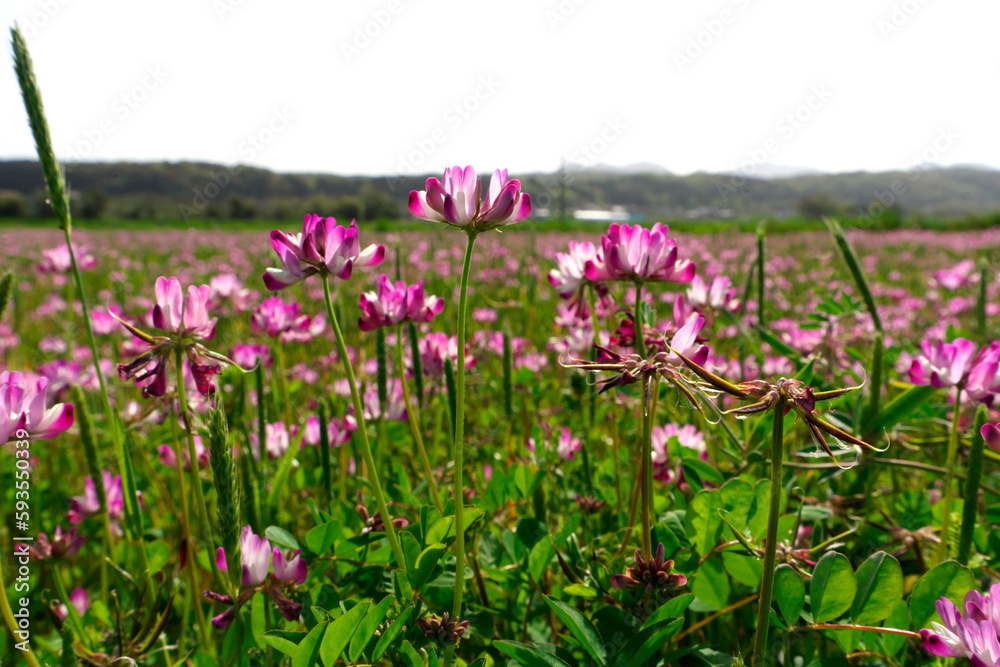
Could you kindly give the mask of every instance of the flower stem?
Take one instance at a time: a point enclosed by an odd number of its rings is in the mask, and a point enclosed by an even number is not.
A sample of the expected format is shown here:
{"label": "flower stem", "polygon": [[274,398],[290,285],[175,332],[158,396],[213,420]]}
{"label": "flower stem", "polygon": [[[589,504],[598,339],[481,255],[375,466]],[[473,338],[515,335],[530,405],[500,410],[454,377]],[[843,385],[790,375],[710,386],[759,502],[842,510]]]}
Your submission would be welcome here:
{"label": "flower stem", "polygon": [[376,498],[377,506],[382,518],[390,548],[397,562],[397,568],[404,573],[398,579],[402,595],[407,598],[411,598],[413,593],[405,573],[406,563],[388,509],[371,450],[365,423],[363,406],[350,360],[332,301],[328,279],[324,277],[323,282],[325,303],[335,337],[338,351],[350,389],[356,418],[358,438],[363,459],[368,469],[369,480]]}
{"label": "flower stem", "polygon": [[755,639],[752,666],[757,667],[764,663],[769,625],[777,541],[777,534],[782,484],[783,426],[785,400],[779,397],[772,409],[774,420],[772,434],[772,441],[769,509],[764,560],[757,620],[757,631]]}
{"label": "flower stem", "polygon": [[443,508],[428,456],[424,444],[417,415],[412,405],[408,384],[405,377],[402,340],[403,334],[401,324],[397,331],[397,338],[396,347],[398,372],[400,379],[405,408],[407,413],[410,430],[417,447],[418,452],[424,471],[434,506],[443,514]]}
{"label": "flower stem", "polygon": [[954,481],[954,471],[957,454],[959,431],[959,419],[962,395],[964,387],[960,383],[957,387],[957,392],[953,410],[953,416],[948,443],[946,466],[946,475],[943,492],[943,510],[940,534],[941,539],[938,551],[937,562],[942,562],[948,558],[950,551],[949,547],[950,543],[949,527]]}
{"label": "flower stem", "polygon": [[642,409],[643,413],[641,459],[641,499],[642,541],[644,558],[648,560],[652,558],[651,535],[651,520],[653,508],[652,501],[653,479],[651,443],[651,431],[658,387],[658,382],[656,378],[645,381],[652,386],[644,388]]}
{"label": "flower stem", "polygon": [[958,561],[967,566],[972,549],[973,534],[976,524],[979,490],[981,480],[983,456],[985,442],[981,435],[981,430],[987,420],[987,409],[985,405],[980,405],[975,414],[975,424],[973,432],[973,440],[967,465],[968,471],[964,497],[963,516],[958,549]]}
{"label": "flower stem", "polygon": [[91,648],[90,640],[83,627],[80,615],[76,608],[71,602],[59,567],[56,563],[53,568],[54,581],[59,595],[67,609],[67,615],[76,635],[85,647],[89,649]]}
{"label": "flower stem", "polygon": [[[3,581],[3,559],[0,559],[0,616],[2,616],[12,636],[16,642],[21,630],[13,615],[7,596],[7,590]],[[24,659],[30,667],[42,667],[28,645],[27,649],[24,653]]]}
{"label": "flower stem", "polygon": [[634,319],[634,324],[636,340],[635,348],[640,357],[645,359],[647,355],[644,337],[644,327],[642,319],[642,284],[637,282],[635,285],[636,294],[635,298]]}
{"label": "flower stem", "polygon": [[[465,359],[466,315],[469,277],[476,235],[469,232],[462,272],[458,318],[456,385],[456,410],[454,448],[454,491],[456,540],[455,545],[456,558],[455,573],[455,584],[452,611],[452,619],[459,620],[461,611],[465,578],[464,521],[463,513],[464,497],[463,472],[465,390]],[[445,667],[450,667],[450,663],[446,658]]]}
{"label": "flower stem", "polygon": [[[199,515],[207,534],[211,534],[210,526],[211,520],[204,497],[194,438],[194,432],[187,401],[186,389],[183,374],[183,352],[179,346],[175,351],[178,397],[187,439],[191,481]],[[209,543],[210,550],[209,559],[216,582],[224,590],[228,590],[228,583],[218,568],[214,554],[214,545]],[[182,467],[183,459],[178,457],[177,466]],[[189,525],[188,533],[189,541],[193,540]]]}

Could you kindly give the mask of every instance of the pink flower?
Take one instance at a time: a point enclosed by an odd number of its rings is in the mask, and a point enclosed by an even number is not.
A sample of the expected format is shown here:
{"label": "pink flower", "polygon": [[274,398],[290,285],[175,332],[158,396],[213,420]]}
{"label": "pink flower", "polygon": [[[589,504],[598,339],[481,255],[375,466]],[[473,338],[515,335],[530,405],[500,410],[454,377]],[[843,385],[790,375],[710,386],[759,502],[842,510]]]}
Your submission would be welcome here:
{"label": "pink flower", "polygon": [[[160,464],[172,468],[177,468],[177,458],[174,449],[169,445],[161,445],[158,450]],[[199,469],[204,469],[208,466],[210,456],[208,451],[204,446],[201,437],[195,434],[194,438],[197,463]],[[185,447],[181,449],[184,462],[184,471],[190,471],[191,467],[189,450]]]}
{"label": "pink flower", "polygon": [[588,280],[586,273],[588,262],[603,265],[603,259],[600,251],[590,242],[579,242],[569,241],[569,253],[556,253],[557,268],[551,270],[548,274],[548,281],[563,299],[569,299],[578,293],[580,289]]}
{"label": "pink flower", "polygon": [[[40,273],[59,273],[64,274],[72,271],[72,266],[69,248],[65,243],[55,248],[42,250],[42,261],[38,264],[37,269]],[[90,270],[96,266],[97,262],[96,258],[91,254],[86,246],[80,246],[73,242],[73,250],[77,260],[77,266],[80,271]]]}
{"label": "pink flower", "polygon": [[[296,433],[290,434],[286,426],[283,422],[265,424],[265,450],[269,459],[275,459],[284,455],[290,447],[291,439]],[[260,445],[258,433],[251,432],[249,436],[250,440],[251,450],[255,459],[260,460]]]}
{"label": "pink flower", "polygon": [[240,546],[242,565],[242,578],[241,585],[246,586],[255,586],[264,582],[268,576],[271,554],[271,546],[266,537],[258,537],[249,526],[245,526],[242,532]]}
{"label": "pink flower", "polygon": [[15,371],[2,371],[0,375],[0,445],[7,443],[13,437],[19,439],[31,438],[37,440],[52,439],[70,428],[74,422],[74,408],[72,404],[57,404],[46,408],[48,379]]}
{"label": "pink flower", "polygon": [[274,296],[266,299],[255,309],[251,317],[251,329],[257,333],[263,333],[272,338],[281,337],[282,342],[288,342],[289,337],[293,338],[309,332],[312,319],[306,315],[301,315],[300,305],[296,303],[285,303],[280,296]]}
{"label": "pink flower", "polygon": [[176,333],[195,340],[213,340],[217,318],[208,318],[207,304],[211,294],[211,288],[207,285],[189,286],[186,303],[179,280],[174,277],[168,279],[162,276],[156,280],[155,291],[157,302],[153,310],[153,326],[168,333]]}
{"label": "pink flower", "polygon": [[574,453],[581,450],[581,444],[579,438],[572,437],[569,429],[564,427],[561,433],[557,446],[557,452],[560,459],[564,461],[570,461],[574,459]]}
{"label": "pink flower", "polygon": [[[418,340],[418,346],[423,372],[427,375],[434,377],[443,377],[445,360],[450,358],[454,369],[457,362],[457,337],[438,332],[431,332]],[[472,368],[475,364],[475,358],[466,352],[466,368]]]}
{"label": "pink flower", "polygon": [[[69,596],[70,603],[82,618],[91,605],[87,591],[81,587],[77,587]],[[56,608],[56,612],[60,619],[65,620],[68,615],[68,609],[64,603],[60,603]]]}
{"label": "pink flower", "polygon": [[606,281],[663,282],[688,283],[695,277],[695,265],[688,260],[679,260],[676,244],[673,239],[668,239],[669,227],[656,222],[650,230],[640,226],[614,223],[610,225],[608,232],[602,239],[603,261],[597,258],[586,262],[586,277],[593,281]]}
{"label": "pink flower", "polygon": [[[109,471],[103,470],[102,478],[108,515],[113,533],[117,536],[123,535],[118,522],[124,517],[124,494],[121,475],[112,476]],[[70,524],[78,525],[101,509],[99,499],[92,477],[86,477],[84,495],[71,498],[71,507],[67,514]],[[140,504],[142,494],[137,494]]]}
{"label": "pink flower", "polygon": [[29,550],[32,559],[39,560],[70,558],[78,554],[84,542],[84,536],[78,534],[78,530],[74,527],[65,533],[62,532],[61,527],[57,525],[51,542],[45,533],[39,533],[33,545]]}
{"label": "pink flower", "polygon": [[914,358],[909,369],[909,376],[912,383],[920,385],[929,385],[936,388],[951,387],[961,385],[972,400],[991,406],[1000,390],[1000,342],[995,342],[976,351],[976,345],[971,341],[959,338],[950,343],[945,343],[939,339],[935,345],[926,340],[921,343],[921,354]]}
{"label": "pink flower", "polygon": [[[329,447],[339,447],[350,440],[352,431],[356,429],[356,422],[350,416],[343,419],[329,418],[327,426]],[[310,415],[307,420],[304,430],[302,444],[310,446],[320,445],[320,419],[315,415]]]}
{"label": "pink flower", "polygon": [[984,440],[986,445],[996,452],[1000,453],[1000,429],[997,424],[988,423],[983,426],[981,430],[981,436]]}
{"label": "pink flower", "polygon": [[423,280],[408,287],[402,280],[393,284],[383,273],[378,280],[377,292],[366,292],[361,296],[360,305],[362,315],[359,319],[359,328],[363,331],[371,331],[381,327],[392,326],[406,321],[421,322],[429,322],[444,309],[444,301],[436,296],[425,297],[423,289]]}
{"label": "pink flower", "polygon": [[735,311],[739,306],[739,300],[735,298],[737,292],[736,288],[732,287],[730,279],[724,276],[715,276],[707,287],[701,276],[695,275],[687,290],[687,298],[691,305],[702,310],[709,308],[716,311],[721,310]]}
{"label": "pink flower", "polygon": [[[700,316],[691,319],[676,331],[670,343],[670,348],[686,357],[695,363],[701,365],[708,359],[709,349],[706,345],[697,343],[697,336],[704,326],[705,318]],[[679,365],[683,363],[680,357],[672,352],[666,356],[665,361],[672,364]]]}
{"label": "pink flower", "polygon": [[410,191],[408,208],[412,215],[421,219],[449,224],[475,234],[526,220],[531,212],[530,196],[521,192],[521,186],[518,180],[508,178],[507,170],[496,170],[492,177],[485,202],[481,200],[481,183],[472,167],[455,166],[444,170],[443,181],[433,177],[428,179],[425,191]]}
{"label": "pink flower", "polygon": [[654,425],[651,434],[652,458],[654,469],[654,478],[665,483],[675,481],[679,484],[684,480],[679,459],[674,461],[674,469],[669,465],[671,458],[669,452],[669,441],[676,436],[680,445],[695,451],[700,459],[707,461],[707,447],[704,439],[704,435],[691,424],[680,426],[674,423],[669,423],[664,426]]}
{"label": "pink flower", "polygon": [[1000,662],[1000,644],[997,637],[1000,618],[997,607],[1000,596],[1000,585],[994,585],[986,596],[971,590],[964,599],[965,619],[955,604],[945,597],[940,598],[935,605],[943,623],[932,622],[932,629],[920,629],[924,650],[936,657],[964,657],[972,659],[972,665],[980,667],[992,667]]}
{"label": "pink flower", "polygon": [[296,584],[300,585],[305,582],[307,575],[307,565],[305,561],[301,556],[301,549],[296,549],[287,560],[278,547],[273,548],[273,568],[275,577],[281,584]]}
{"label": "pink flower", "polygon": [[971,259],[964,259],[954,266],[934,273],[934,284],[948,290],[955,290],[960,288],[970,282],[975,272],[975,262]]}
{"label": "pink flower", "polygon": [[152,311],[152,326],[169,335],[153,336],[122,320],[118,320],[131,334],[151,347],[127,364],[118,363],[118,374],[123,381],[134,380],[146,397],[162,396],[167,390],[167,371],[172,353],[179,348],[186,355],[191,374],[200,393],[205,395],[214,393],[215,387],[212,376],[222,373],[220,363],[233,364],[230,359],[204,347],[200,342],[213,340],[217,318],[209,318],[208,306],[211,290],[207,285],[189,287],[186,301],[178,278],[160,277],[156,281],[155,291],[157,302]]}
{"label": "pink flower", "polygon": [[268,268],[263,277],[264,283],[271,291],[279,291],[315,274],[325,277],[331,274],[343,280],[349,279],[354,265],[377,266],[383,262],[385,251],[384,246],[373,244],[361,250],[356,221],[346,228],[338,224],[334,218],[324,218],[308,213],[304,218],[302,234],[289,234],[276,230],[271,232],[270,238],[281,264],[281,268]]}

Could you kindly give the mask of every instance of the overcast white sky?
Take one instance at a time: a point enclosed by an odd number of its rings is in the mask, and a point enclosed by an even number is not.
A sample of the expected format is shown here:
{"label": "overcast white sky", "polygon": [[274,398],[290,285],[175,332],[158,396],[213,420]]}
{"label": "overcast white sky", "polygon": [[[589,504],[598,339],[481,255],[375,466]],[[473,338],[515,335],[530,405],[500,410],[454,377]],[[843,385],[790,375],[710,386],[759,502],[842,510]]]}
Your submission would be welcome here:
{"label": "overcast white sky", "polygon": [[[187,160],[250,164],[280,171],[379,174],[439,172],[447,164],[473,164],[482,172],[505,166],[515,172],[553,171],[561,163],[626,165],[649,161],[678,173],[735,170],[748,161],[835,171],[899,169],[923,159],[944,165],[974,163],[1000,167],[997,27],[1000,23],[1000,4],[994,0],[712,0],[704,2],[617,0],[508,0],[499,3],[450,0],[170,0],[3,0],[0,11],[5,26],[18,22],[27,36],[59,157],[64,160]],[[33,157],[35,151],[9,59],[0,70],[0,159]]]}

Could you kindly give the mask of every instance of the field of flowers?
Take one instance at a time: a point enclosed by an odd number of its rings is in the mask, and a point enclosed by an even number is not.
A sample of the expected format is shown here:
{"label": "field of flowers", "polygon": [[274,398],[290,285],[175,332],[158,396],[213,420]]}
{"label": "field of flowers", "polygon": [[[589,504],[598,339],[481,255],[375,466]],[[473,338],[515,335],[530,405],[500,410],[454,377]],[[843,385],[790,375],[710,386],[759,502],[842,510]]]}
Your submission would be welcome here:
{"label": "field of flowers", "polygon": [[[476,237],[464,305],[462,282],[466,235],[427,222],[383,237],[308,215],[304,234],[117,230],[74,233],[75,254],[113,417],[108,416],[62,231],[18,227],[0,231],[11,279],[0,331],[7,462],[2,469],[4,572],[12,613],[30,619],[30,645],[40,663],[73,664],[72,654],[99,665],[127,656],[142,664],[426,664],[518,661],[526,665],[727,664],[758,651],[758,664],[901,664],[935,655],[993,655],[996,606],[977,592],[997,580],[999,496],[992,475],[1000,443],[991,421],[1000,346],[990,342],[1000,282],[991,263],[1000,249],[1000,233],[849,233],[866,289],[859,288],[833,235],[819,234],[687,236],[615,225],[590,234],[532,234],[531,222]],[[34,537],[22,569],[16,538]],[[457,337],[463,304],[468,315],[463,355]],[[19,637],[7,634],[3,649],[15,659]],[[874,301],[879,322],[867,311],[865,289]]]}
{"label": "field of flowers", "polygon": [[311,213],[272,232],[73,230],[66,186],[54,156],[23,39],[14,31],[16,68],[59,228],[3,227],[0,290],[0,619],[0,664],[35,665],[472,665],[640,667],[646,665],[892,665],[968,658],[973,665],[1000,665],[1000,551],[999,428],[1000,342],[995,338],[1000,290],[1000,228],[972,233],[845,232],[831,220],[828,233],[683,235],[662,225],[595,227],[593,233],[533,233],[530,196],[504,169],[481,181],[471,167],[452,167],[409,196],[410,226],[384,235]]}

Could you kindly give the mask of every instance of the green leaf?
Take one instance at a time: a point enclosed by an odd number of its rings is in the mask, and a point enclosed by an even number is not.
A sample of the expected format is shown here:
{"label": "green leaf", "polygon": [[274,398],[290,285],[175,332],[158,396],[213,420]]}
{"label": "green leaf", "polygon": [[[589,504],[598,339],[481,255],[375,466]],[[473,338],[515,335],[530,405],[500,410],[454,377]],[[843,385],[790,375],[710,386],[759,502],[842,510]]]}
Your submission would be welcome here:
{"label": "green leaf", "polygon": [[492,643],[501,653],[517,661],[526,667],[569,667],[566,662],[533,646],[511,641],[496,640]]}
{"label": "green leaf", "polygon": [[443,544],[437,543],[430,545],[421,552],[417,558],[414,568],[409,578],[414,589],[419,590],[428,580],[442,556],[449,548]]}
{"label": "green leaf", "polygon": [[840,616],[849,610],[855,597],[857,588],[853,571],[847,556],[834,552],[827,552],[816,564],[810,586],[811,609],[815,623],[824,623]]}
{"label": "green leaf", "polygon": [[406,608],[381,636],[377,642],[372,654],[372,664],[377,663],[395,639],[401,633],[413,612],[413,605]]}
{"label": "green leaf", "polygon": [[[763,479],[757,482],[754,488],[754,497],[750,502],[747,518],[747,526],[753,539],[758,541],[766,533],[768,518],[770,498],[770,480]],[[782,489],[779,509],[783,513],[787,503],[787,496]]]}
{"label": "green leaf", "polygon": [[722,551],[722,559],[725,569],[735,581],[753,588],[759,587],[762,578],[763,564],[758,558],[733,551]]}
{"label": "green leaf", "polygon": [[581,612],[563,602],[549,596],[544,596],[545,602],[566,626],[582,647],[599,665],[604,665],[607,657],[603,639],[588,618]]}
{"label": "green leaf", "polygon": [[295,657],[299,644],[306,638],[307,633],[303,632],[295,632],[272,630],[261,635],[262,642],[286,655]]}
{"label": "green leaf", "polygon": [[958,606],[962,605],[964,596],[975,587],[975,580],[971,571],[966,567],[953,560],[948,560],[931,569],[914,586],[910,601],[910,614],[914,627],[918,629],[928,628],[932,621],[941,622],[940,617],[935,608],[936,601],[945,596]]}
{"label": "green leaf", "polygon": [[571,584],[563,587],[563,592],[567,594],[586,599],[593,599],[599,597],[599,592],[596,590],[586,585],[580,584]]}
{"label": "green leaf", "polygon": [[[427,531],[423,542],[428,545],[436,543],[448,544],[454,541],[455,537],[454,518],[453,514],[441,518],[434,522]],[[464,527],[467,531],[473,524],[477,520],[485,514],[484,510],[477,508],[472,507],[463,509]]]}
{"label": "green leaf", "polygon": [[937,390],[930,386],[913,386],[905,391],[888,404],[866,423],[862,430],[866,434],[880,433],[885,430],[890,430],[899,423],[917,410],[931,398]]}
{"label": "green leaf", "polygon": [[786,564],[781,564],[776,568],[773,583],[773,595],[781,614],[782,619],[790,626],[794,625],[797,621],[804,605],[805,593],[804,584],[800,576],[793,568]]}
{"label": "green leaf", "polygon": [[550,538],[545,538],[536,543],[529,554],[528,563],[528,572],[532,579],[537,582],[541,581],[542,575],[556,553]]}
{"label": "green leaf", "polygon": [[167,563],[170,557],[170,549],[167,544],[158,540],[147,545],[147,554],[149,570],[150,574],[154,574],[160,571]]}
{"label": "green leaf", "polygon": [[316,663],[319,657],[320,644],[327,625],[326,623],[319,623],[312,629],[304,639],[300,642],[293,655],[292,667],[313,667]]}
{"label": "green leaf", "polygon": [[703,487],[705,482],[710,482],[716,485],[720,485],[724,483],[725,479],[717,469],[709,464],[699,459],[683,459],[681,465],[687,479],[694,481],[698,487]]}
{"label": "green leaf", "polygon": [[336,541],[342,537],[343,533],[343,529],[342,524],[338,521],[331,521],[317,526],[316,526],[307,533],[305,538],[306,544],[309,550],[318,556],[326,555],[334,545]]}
{"label": "green leaf", "polygon": [[682,617],[684,612],[691,604],[694,600],[696,596],[689,594],[680,595],[668,601],[659,607],[646,621],[643,625],[643,628],[658,624],[675,618]]}
{"label": "green leaf", "polygon": [[265,535],[270,542],[279,546],[291,549],[301,549],[300,545],[295,537],[285,529],[277,526],[268,526],[265,530]]}
{"label": "green leaf", "polygon": [[687,515],[692,530],[687,534],[693,541],[699,554],[703,556],[708,553],[715,544],[722,520],[718,513],[719,509],[723,507],[723,501],[721,493],[715,490],[703,490],[698,492],[692,501]]}
{"label": "green leaf", "polygon": [[626,665],[626,667],[641,667],[673,637],[678,634],[683,626],[684,618],[674,618],[664,625],[654,626],[659,628],[654,634],[646,639],[638,648]]}
{"label": "green leaf", "polygon": [[427,667],[424,660],[421,656],[408,640],[403,640],[400,646],[400,655],[404,664],[410,667]]}
{"label": "green leaf", "polygon": [[660,623],[640,628],[615,655],[609,667],[627,667],[631,665],[642,665],[644,660],[635,660],[645,654],[646,659],[662,646],[669,638],[678,632],[683,623],[683,619],[668,619]]}
{"label": "green leaf", "polygon": [[320,650],[320,656],[324,665],[328,667],[333,667],[351,640],[359,625],[371,606],[371,602],[361,602],[330,623],[323,638]]}
{"label": "green leaf", "polygon": [[723,609],[726,605],[730,594],[730,585],[726,574],[718,560],[714,558],[710,558],[698,568],[691,587],[691,591],[699,600],[715,610]]}
{"label": "green leaf", "polygon": [[390,607],[394,601],[394,597],[386,596],[378,603],[371,606],[369,611],[359,624],[351,640],[348,653],[351,663],[357,663],[363,652],[370,642],[379,626],[383,622]]}
{"label": "green leaf", "polygon": [[868,558],[857,570],[856,577],[858,591],[851,609],[851,616],[858,625],[870,625],[887,618],[903,598],[903,579],[900,565],[894,557],[880,550]]}
{"label": "green leaf", "polygon": [[[901,601],[894,609],[886,620],[883,626],[899,629],[908,630],[910,626],[910,619],[906,603]],[[883,634],[879,636],[886,655],[893,656],[899,653],[899,652],[907,642],[907,638],[903,636],[894,634]]]}
{"label": "green leaf", "polygon": [[747,482],[738,478],[733,478],[724,484],[720,490],[724,508],[727,512],[727,519],[729,524],[738,531],[742,531],[746,526],[749,509],[751,501],[754,497],[754,488]]}
{"label": "green leaf", "polygon": [[251,629],[253,638],[259,647],[264,648],[261,638],[266,628],[265,614],[269,613],[267,603],[263,594],[259,592],[253,594],[251,601]]}

